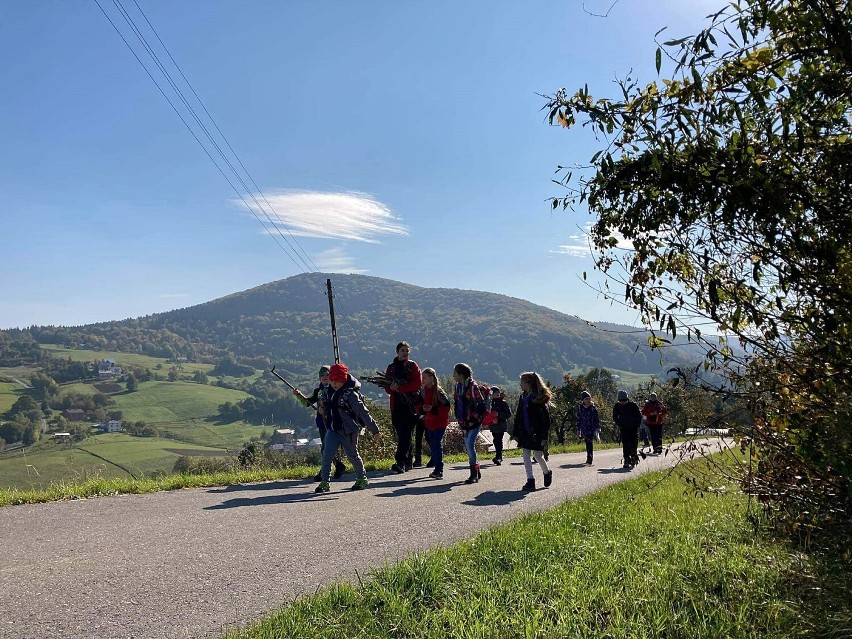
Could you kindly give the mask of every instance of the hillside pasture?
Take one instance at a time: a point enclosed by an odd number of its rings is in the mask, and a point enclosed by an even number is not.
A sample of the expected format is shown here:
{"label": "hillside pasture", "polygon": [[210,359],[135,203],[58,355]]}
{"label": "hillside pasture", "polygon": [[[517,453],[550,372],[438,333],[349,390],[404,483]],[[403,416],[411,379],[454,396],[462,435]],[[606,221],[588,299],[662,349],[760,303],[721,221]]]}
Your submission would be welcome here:
{"label": "hillside pasture", "polygon": [[0,382],[0,413],[4,413],[8,411],[22,394],[22,390],[19,384],[12,382]]}
{"label": "hillside pasture", "polygon": [[258,437],[264,430],[269,433],[279,426],[264,426],[254,425],[241,421],[224,424],[217,424],[207,420],[194,420],[186,422],[178,422],[155,425],[161,435],[179,441],[204,446],[219,447],[232,450],[240,447],[253,437]]}
{"label": "hillside pasture", "polygon": [[152,381],[140,383],[137,391],[132,393],[121,393],[110,396],[117,402],[115,408],[122,411],[124,420],[133,421],[143,421],[152,425],[199,420],[215,417],[218,413],[218,406],[229,401],[235,403],[250,396],[245,392],[213,386],[184,382],[170,382]]}
{"label": "hillside pasture", "polygon": [[21,489],[44,489],[53,484],[80,482],[96,477],[107,478],[140,478],[159,473],[170,473],[178,457],[191,450],[206,455],[223,455],[224,450],[158,438],[134,438],[123,433],[97,435],[78,444],[62,443],[49,440],[23,450],[0,454],[0,487]]}

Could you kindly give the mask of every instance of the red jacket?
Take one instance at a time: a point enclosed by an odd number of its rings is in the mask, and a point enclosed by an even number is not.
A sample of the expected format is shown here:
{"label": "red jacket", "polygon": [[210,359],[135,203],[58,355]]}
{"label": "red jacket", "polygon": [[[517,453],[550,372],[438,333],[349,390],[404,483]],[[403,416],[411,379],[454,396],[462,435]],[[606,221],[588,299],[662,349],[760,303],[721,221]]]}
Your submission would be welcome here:
{"label": "red jacket", "polygon": [[648,400],[642,409],[642,413],[646,419],[646,423],[650,426],[659,425],[663,424],[664,419],[667,413],[667,409],[663,403],[658,400]]}
{"label": "red jacket", "polygon": [[[440,395],[437,391],[436,387],[423,388],[424,401],[421,406],[421,410],[424,415],[424,425],[426,429],[432,431],[447,428],[449,421],[450,401],[448,397]],[[422,411],[422,405],[429,405],[432,407],[430,411]]]}
{"label": "red jacket", "polygon": [[[396,402],[398,393],[408,394],[412,402],[412,411],[416,412],[414,395],[419,393],[422,386],[422,376],[418,365],[414,361],[409,359],[403,366],[406,370],[406,374],[405,379],[400,379],[394,372],[398,361],[396,357],[393,362],[386,368],[386,377],[396,379],[400,382],[399,388],[395,391],[390,390],[390,388],[385,387],[386,392],[390,395],[390,407],[393,412]],[[400,401],[406,401],[402,398]]]}

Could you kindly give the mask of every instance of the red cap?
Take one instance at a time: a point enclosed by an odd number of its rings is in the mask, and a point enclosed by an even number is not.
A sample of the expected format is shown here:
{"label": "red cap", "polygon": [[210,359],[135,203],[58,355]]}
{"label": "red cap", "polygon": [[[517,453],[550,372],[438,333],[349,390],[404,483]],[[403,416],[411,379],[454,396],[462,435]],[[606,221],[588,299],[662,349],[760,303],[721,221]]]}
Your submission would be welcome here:
{"label": "red cap", "polygon": [[346,382],[348,378],[348,367],[344,364],[338,363],[331,366],[329,372],[329,380],[335,382]]}

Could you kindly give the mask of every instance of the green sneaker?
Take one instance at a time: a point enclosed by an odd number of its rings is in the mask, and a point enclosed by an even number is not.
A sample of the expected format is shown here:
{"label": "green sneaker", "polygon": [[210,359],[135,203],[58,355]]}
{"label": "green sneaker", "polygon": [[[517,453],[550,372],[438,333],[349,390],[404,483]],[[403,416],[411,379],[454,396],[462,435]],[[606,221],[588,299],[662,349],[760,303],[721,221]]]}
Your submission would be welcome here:
{"label": "green sneaker", "polygon": [[351,488],[351,490],[361,490],[365,489],[368,485],[368,481],[366,477],[358,477],[355,482]]}
{"label": "green sneaker", "polygon": [[330,492],[330,485],[328,481],[321,481],[315,489],[314,493],[325,493]]}

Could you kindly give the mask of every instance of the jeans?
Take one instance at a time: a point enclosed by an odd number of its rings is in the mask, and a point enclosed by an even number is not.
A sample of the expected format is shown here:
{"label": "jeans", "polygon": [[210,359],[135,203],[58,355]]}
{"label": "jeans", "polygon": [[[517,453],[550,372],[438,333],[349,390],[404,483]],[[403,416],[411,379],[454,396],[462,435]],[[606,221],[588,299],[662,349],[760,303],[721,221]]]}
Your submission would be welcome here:
{"label": "jeans", "polygon": [[331,472],[332,463],[339,447],[342,446],[346,455],[352,464],[358,478],[366,477],[365,467],[357,449],[358,438],[359,436],[357,432],[349,435],[337,431],[327,430],[325,437],[325,445],[320,472],[322,481],[329,481]]}
{"label": "jeans", "polygon": [[470,464],[477,464],[477,456],[475,448],[475,443],[478,435],[482,427],[478,426],[467,431],[463,431],[464,435],[464,441]]}
{"label": "jeans", "polygon": [[431,460],[434,464],[434,472],[442,474],[444,469],[443,454],[443,440],[445,428],[435,430],[425,430],[426,439],[431,451]]}

